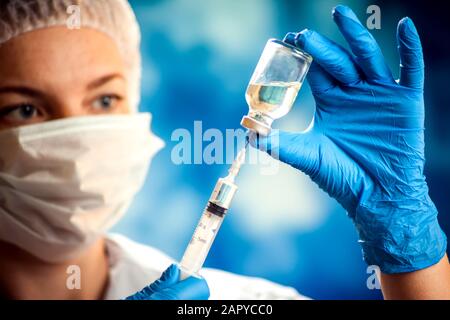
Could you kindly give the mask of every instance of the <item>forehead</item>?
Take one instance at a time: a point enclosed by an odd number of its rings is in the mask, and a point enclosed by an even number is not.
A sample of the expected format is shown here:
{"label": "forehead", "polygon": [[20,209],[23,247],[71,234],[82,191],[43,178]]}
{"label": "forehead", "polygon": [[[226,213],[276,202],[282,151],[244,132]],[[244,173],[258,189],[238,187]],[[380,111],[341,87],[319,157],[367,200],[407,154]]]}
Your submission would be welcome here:
{"label": "forehead", "polygon": [[42,85],[57,83],[61,85],[68,84],[75,87],[107,73],[125,73],[125,63],[114,41],[105,34],[95,30],[87,28],[76,30],[71,30],[64,27],[53,27],[25,33],[10,40],[0,46],[0,83],[7,82],[20,82],[21,84]]}

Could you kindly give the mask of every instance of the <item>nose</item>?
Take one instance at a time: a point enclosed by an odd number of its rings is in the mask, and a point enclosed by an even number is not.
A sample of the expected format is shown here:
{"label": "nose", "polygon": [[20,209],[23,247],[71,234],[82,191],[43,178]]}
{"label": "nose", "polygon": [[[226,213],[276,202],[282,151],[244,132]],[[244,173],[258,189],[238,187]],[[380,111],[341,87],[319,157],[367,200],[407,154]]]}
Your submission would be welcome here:
{"label": "nose", "polygon": [[73,97],[71,98],[67,98],[62,97],[55,102],[52,107],[52,112],[51,119],[59,119],[79,116],[83,116],[88,114],[87,110],[83,106],[83,102],[79,99]]}

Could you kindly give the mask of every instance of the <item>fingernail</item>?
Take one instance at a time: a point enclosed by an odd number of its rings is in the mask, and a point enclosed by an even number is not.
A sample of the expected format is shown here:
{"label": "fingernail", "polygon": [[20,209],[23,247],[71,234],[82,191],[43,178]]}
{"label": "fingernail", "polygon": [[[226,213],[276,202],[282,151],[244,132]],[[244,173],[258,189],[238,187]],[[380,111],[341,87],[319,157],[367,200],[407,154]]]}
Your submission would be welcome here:
{"label": "fingernail", "polygon": [[347,6],[342,5],[338,5],[336,6],[332,9],[332,13],[333,15],[338,14],[345,15],[346,11],[347,13],[349,9]]}
{"label": "fingernail", "polygon": [[306,38],[310,36],[310,35],[314,32],[308,29],[304,29],[297,34],[295,42],[297,46],[298,46],[303,49],[304,49]]}
{"label": "fingernail", "polygon": [[343,5],[339,5],[333,8],[332,13],[333,17],[342,16],[347,17],[353,20],[358,21],[359,21],[355,14],[349,7]]}
{"label": "fingernail", "polygon": [[405,26],[409,33],[410,32],[416,33],[417,31],[415,26],[413,22],[409,17],[406,17],[402,19]]}
{"label": "fingernail", "polygon": [[295,41],[297,34],[293,32],[290,32],[286,34],[283,40],[283,42],[287,42],[286,43],[296,46]]}

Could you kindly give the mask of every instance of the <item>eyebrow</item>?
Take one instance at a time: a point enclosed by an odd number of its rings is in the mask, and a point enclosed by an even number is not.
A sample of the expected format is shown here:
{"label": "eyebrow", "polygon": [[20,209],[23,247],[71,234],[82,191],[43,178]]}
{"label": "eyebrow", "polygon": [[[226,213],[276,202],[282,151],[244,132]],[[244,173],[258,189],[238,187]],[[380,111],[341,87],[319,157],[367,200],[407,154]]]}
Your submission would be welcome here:
{"label": "eyebrow", "polygon": [[115,79],[120,79],[124,81],[125,81],[125,79],[123,75],[119,73],[114,73],[102,77],[91,82],[87,85],[87,89],[90,90],[99,87],[104,84]]}
{"label": "eyebrow", "polygon": [[24,86],[7,86],[3,87],[0,87],[0,94],[5,93],[16,93],[32,97],[40,97],[44,95],[41,91]]}
{"label": "eyebrow", "polygon": [[[18,86],[12,85],[14,86],[8,86],[0,87],[0,94],[5,93],[15,93],[31,97],[39,98],[45,96],[45,93],[39,90],[25,86]],[[89,83],[87,86],[87,89],[90,90],[98,87],[106,83],[115,79],[121,79],[125,81],[125,79],[123,75],[119,73],[112,74],[106,75]]]}

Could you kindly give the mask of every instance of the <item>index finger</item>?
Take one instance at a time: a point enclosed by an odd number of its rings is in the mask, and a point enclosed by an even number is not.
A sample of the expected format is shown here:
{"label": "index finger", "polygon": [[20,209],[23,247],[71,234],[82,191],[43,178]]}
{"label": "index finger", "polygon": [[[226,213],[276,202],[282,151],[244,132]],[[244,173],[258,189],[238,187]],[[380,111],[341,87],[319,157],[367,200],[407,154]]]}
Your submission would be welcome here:
{"label": "index finger", "polygon": [[375,39],[362,24],[351,9],[342,5],[338,5],[333,10],[333,18],[345,39],[346,39],[352,52],[354,53],[356,61],[361,68],[368,79],[389,81],[390,82],[394,82],[392,74],[386,63],[383,55]]}

